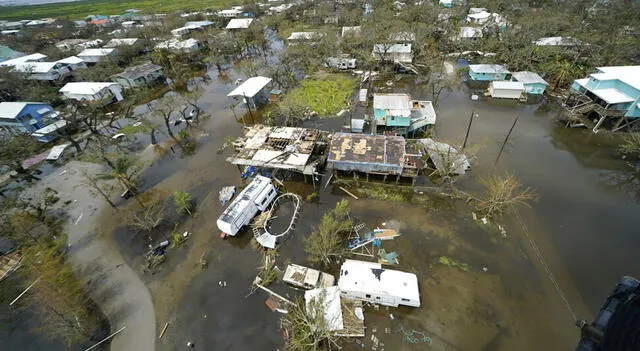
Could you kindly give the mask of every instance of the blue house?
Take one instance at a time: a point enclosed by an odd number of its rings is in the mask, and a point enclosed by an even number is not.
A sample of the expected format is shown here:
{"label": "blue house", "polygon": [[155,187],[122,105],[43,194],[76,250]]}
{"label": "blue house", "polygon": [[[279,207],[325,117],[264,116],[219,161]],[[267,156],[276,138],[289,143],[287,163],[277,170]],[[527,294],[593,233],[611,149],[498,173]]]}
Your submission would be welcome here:
{"label": "blue house", "polygon": [[589,115],[596,113],[599,119],[594,128],[594,133],[606,121],[615,121],[611,127],[613,132],[637,123],[640,119],[640,66],[613,66],[609,67],[598,67],[596,73],[592,73],[586,78],[575,80],[571,87],[571,93],[564,105],[573,114]]}
{"label": "blue house", "polygon": [[539,75],[537,73],[528,71],[523,71],[519,72],[512,72],[512,81],[523,82],[525,91],[527,94],[538,95],[542,95],[549,84]]}
{"label": "blue house", "polygon": [[511,73],[504,66],[495,64],[477,64],[473,65],[469,65],[469,75],[472,80],[479,81],[507,80],[507,76]]}
{"label": "blue house", "polygon": [[404,135],[428,128],[428,126],[434,125],[436,120],[436,114],[433,105],[430,101],[424,101],[412,100],[408,94],[374,94],[373,99],[373,113],[374,119],[372,128],[376,133],[391,132],[400,135]]}
{"label": "blue house", "polygon": [[[2,102],[0,105],[0,130],[9,134],[16,134],[27,133],[32,134],[36,133],[35,137],[40,141],[47,142],[55,139],[55,131],[59,128],[63,127],[66,123],[61,123],[58,120],[59,113],[53,109],[50,105],[44,103],[28,102]],[[54,125],[58,128],[51,128],[50,125]],[[47,133],[41,133],[44,128]]]}

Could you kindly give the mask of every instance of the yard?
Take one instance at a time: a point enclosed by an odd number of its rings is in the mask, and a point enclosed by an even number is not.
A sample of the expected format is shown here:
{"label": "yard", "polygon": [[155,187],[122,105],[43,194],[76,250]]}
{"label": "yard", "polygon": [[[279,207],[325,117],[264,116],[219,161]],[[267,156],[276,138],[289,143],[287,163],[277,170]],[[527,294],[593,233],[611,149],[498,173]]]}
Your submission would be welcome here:
{"label": "yard", "polygon": [[53,3],[40,5],[22,6],[9,6],[0,8],[0,18],[5,20],[36,19],[45,17],[64,18],[68,18],[74,20],[82,19],[91,14],[99,14],[110,15],[123,13],[126,9],[138,9],[146,12],[161,13],[172,12],[178,10],[201,10],[207,8],[214,8],[229,5],[233,1],[225,0],[191,0],[187,3],[164,0],[87,0],[82,1],[63,3]]}
{"label": "yard", "polygon": [[324,117],[334,115],[343,109],[347,107],[350,97],[356,87],[356,80],[351,77],[339,74],[326,74],[319,77],[304,80],[299,87],[292,89],[285,98],[285,102],[290,101],[299,103],[309,107],[311,111],[315,111],[320,117]]}

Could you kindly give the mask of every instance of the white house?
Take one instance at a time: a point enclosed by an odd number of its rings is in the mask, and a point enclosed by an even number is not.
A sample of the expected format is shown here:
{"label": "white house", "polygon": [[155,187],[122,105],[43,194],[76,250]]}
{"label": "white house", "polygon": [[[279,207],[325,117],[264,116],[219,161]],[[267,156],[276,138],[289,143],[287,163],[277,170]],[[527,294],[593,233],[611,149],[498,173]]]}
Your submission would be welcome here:
{"label": "white house", "polygon": [[243,98],[248,106],[255,109],[260,104],[265,102],[269,99],[266,89],[267,85],[273,80],[267,77],[258,76],[256,77],[252,77],[248,79],[239,86],[226,95],[229,97],[234,97]]}
{"label": "white house", "polygon": [[240,6],[239,10],[238,8],[234,8],[226,10],[222,10],[217,13],[219,15],[217,16],[228,18],[235,18],[239,16],[242,12],[242,8]]}
{"label": "white house", "polygon": [[496,98],[517,99],[521,99],[525,98],[525,88],[523,82],[503,81],[493,81],[489,84],[488,91],[489,96]]}
{"label": "white house", "polygon": [[361,34],[362,30],[361,31],[361,26],[343,26],[341,32],[341,36],[344,37],[348,35],[357,36]]}
{"label": "white house", "polygon": [[381,264],[376,262],[367,262],[347,259],[341,266],[338,284],[342,297],[349,299],[360,300],[383,305],[395,307],[402,305],[416,307],[420,307],[420,295],[417,276],[413,273],[409,273],[383,268]]}
{"label": "white house", "polygon": [[293,41],[313,41],[318,40],[324,37],[324,33],[312,32],[292,32],[290,36],[286,40]]}
{"label": "white house", "polygon": [[200,28],[204,28],[210,26],[214,24],[214,22],[204,20],[206,21],[192,21],[186,22],[184,26],[187,27]]}
{"label": "white house", "polygon": [[226,27],[226,29],[231,30],[242,29],[246,29],[250,27],[254,20],[251,18],[239,19],[235,18],[230,20]]}
{"label": "white house", "polygon": [[356,67],[356,60],[355,58],[345,57],[330,57],[326,59],[325,65],[328,67],[343,70],[351,69],[355,69]]}
{"label": "white house", "polygon": [[540,38],[532,42],[537,46],[577,46],[581,44],[579,40],[568,37],[563,37],[557,36],[555,37],[546,37]]}
{"label": "white house", "polygon": [[270,178],[257,175],[249,185],[239,193],[232,203],[225,209],[216,222],[218,228],[225,235],[235,236],[239,232],[241,228],[249,224],[255,215],[260,211],[265,211],[277,195],[277,191]]}
{"label": "white house", "polygon": [[88,68],[87,67],[86,62],[76,56],[69,56],[71,57],[64,58],[55,62],[57,62],[65,64],[67,64],[70,70],[73,71],[80,69]]}
{"label": "white house", "polygon": [[87,49],[76,55],[78,57],[88,63],[96,63],[107,59],[112,58],[118,55],[118,50],[114,48],[100,48],[98,49]]}
{"label": "white house", "polygon": [[483,32],[481,28],[464,26],[460,27],[460,31],[458,36],[457,39],[464,40],[474,40],[481,39],[483,36]]}
{"label": "white house", "polygon": [[122,88],[119,84],[112,82],[71,82],[73,83],[68,83],[59,90],[66,98],[82,101],[94,101],[103,102],[105,105],[111,103],[120,101],[124,99],[122,92]]}
{"label": "white house", "polygon": [[372,54],[376,60],[381,61],[396,61],[402,63],[411,63],[413,58],[412,53],[412,44],[375,44],[373,49]]}
{"label": "white house", "polygon": [[7,60],[0,62],[0,66],[14,66],[27,62],[41,62],[48,56],[43,54],[37,53],[33,54],[18,57],[13,59]]}
{"label": "white house", "polygon": [[103,46],[103,48],[113,48],[123,46],[131,46],[139,42],[139,38],[118,38],[116,39],[112,39]]}
{"label": "white house", "polygon": [[197,40],[191,38],[183,41],[176,39],[172,39],[158,43],[155,47],[157,49],[163,49],[168,50],[174,52],[192,52],[196,51],[200,49],[200,42]]}
{"label": "white house", "polygon": [[81,45],[90,41],[87,39],[65,39],[55,44],[56,48],[62,51],[69,51],[74,50],[77,48],[82,47]]}
{"label": "white house", "polygon": [[71,71],[67,64],[56,62],[24,62],[14,66],[12,72],[14,72],[26,74],[29,79],[48,81],[53,81],[61,79],[68,75]]}

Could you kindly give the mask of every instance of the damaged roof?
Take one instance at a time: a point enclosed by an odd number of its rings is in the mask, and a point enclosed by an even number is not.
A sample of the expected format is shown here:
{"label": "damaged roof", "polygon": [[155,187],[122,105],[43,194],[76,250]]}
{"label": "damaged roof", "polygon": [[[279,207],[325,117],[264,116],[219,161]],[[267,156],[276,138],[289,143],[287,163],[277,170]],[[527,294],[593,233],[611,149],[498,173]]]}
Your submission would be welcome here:
{"label": "damaged roof", "polygon": [[335,133],[331,141],[328,159],[330,163],[372,164],[376,165],[402,167],[404,162],[405,150],[405,138],[397,136],[370,135],[347,133]]}
{"label": "damaged roof", "polygon": [[162,67],[149,62],[144,64],[127,68],[122,72],[115,75],[116,77],[120,77],[129,80],[134,80],[138,78],[146,76],[154,72],[161,70]]}

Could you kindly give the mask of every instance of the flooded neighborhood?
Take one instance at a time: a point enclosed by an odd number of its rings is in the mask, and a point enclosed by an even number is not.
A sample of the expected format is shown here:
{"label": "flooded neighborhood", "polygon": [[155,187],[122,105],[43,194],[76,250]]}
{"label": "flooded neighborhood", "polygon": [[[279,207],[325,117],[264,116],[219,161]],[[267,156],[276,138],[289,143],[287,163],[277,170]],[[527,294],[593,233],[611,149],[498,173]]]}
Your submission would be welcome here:
{"label": "flooded neighborhood", "polygon": [[[637,350],[640,263],[635,252],[640,209],[640,68],[636,38],[640,6],[626,2],[466,1],[282,1],[169,5],[130,1],[115,5],[101,0],[83,0],[66,4],[0,7],[0,130],[3,137],[0,200],[4,225],[0,234],[0,340],[7,350],[470,350]],[[105,12],[82,13],[85,1]],[[617,34],[611,39],[594,34],[605,29]]]}

